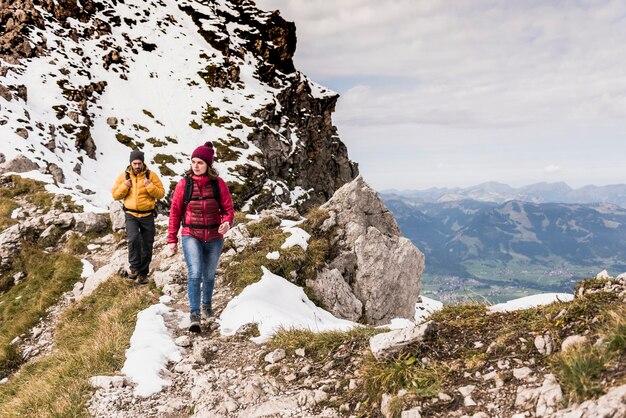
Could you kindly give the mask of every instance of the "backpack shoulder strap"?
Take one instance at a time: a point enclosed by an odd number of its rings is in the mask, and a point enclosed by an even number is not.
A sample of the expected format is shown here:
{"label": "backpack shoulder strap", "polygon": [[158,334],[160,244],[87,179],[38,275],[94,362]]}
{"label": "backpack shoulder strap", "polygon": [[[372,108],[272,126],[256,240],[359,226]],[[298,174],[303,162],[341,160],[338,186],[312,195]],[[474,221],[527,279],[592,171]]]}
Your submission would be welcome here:
{"label": "backpack shoulder strap", "polygon": [[126,180],[130,180],[130,173],[129,171],[125,171],[125,178]]}
{"label": "backpack shoulder strap", "polygon": [[210,181],[213,191],[213,196],[216,201],[221,212],[223,209],[222,207],[221,196],[217,179],[211,179]]}
{"label": "backpack shoulder strap", "polygon": [[184,221],[185,214],[187,206],[191,199],[193,194],[193,190],[194,184],[193,179],[189,176],[186,175],[184,178],[185,180],[185,185],[183,201],[183,208],[182,212],[183,220]]}

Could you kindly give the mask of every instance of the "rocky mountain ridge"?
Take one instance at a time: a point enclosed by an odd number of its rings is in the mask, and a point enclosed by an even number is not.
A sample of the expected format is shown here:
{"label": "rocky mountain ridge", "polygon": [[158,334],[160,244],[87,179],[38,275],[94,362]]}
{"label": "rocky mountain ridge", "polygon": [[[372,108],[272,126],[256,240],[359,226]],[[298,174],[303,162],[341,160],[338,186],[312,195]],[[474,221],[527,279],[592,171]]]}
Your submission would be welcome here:
{"label": "rocky mountain ridge", "polygon": [[35,169],[50,175],[62,190],[99,207],[108,206],[110,182],[125,166],[129,150],[139,148],[146,152],[148,165],[160,173],[168,190],[186,169],[191,150],[208,139],[215,142],[219,169],[237,195],[236,206],[257,209],[280,204],[311,206],[323,203],[342,185],[358,175],[357,165],[348,159],[346,147],[338,137],[331,117],[338,96],[308,79],[294,68],[292,59],[296,44],[295,25],[283,20],[277,12],[262,12],[250,1],[174,1],[106,0],[98,2],[40,1],[23,0],[1,4],[0,19],[5,25],[0,37],[0,95],[5,103],[0,109],[0,131],[6,144],[0,157],[6,171],[29,171]]}
{"label": "rocky mountain ridge", "polygon": [[453,188],[431,188],[423,190],[385,190],[381,194],[391,197],[404,199],[408,202],[419,203],[430,203],[466,200],[473,200],[486,202],[503,203],[507,201],[516,200],[534,203],[564,203],[581,204],[610,203],[626,208],[626,185],[620,184],[601,186],[589,185],[574,189],[564,182],[550,183],[544,182],[516,188],[503,183],[493,182],[487,182],[475,186],[464,188],[457,187]]}
{"label": "rocky mountain ridge", "polygon": [[[430,271],[434,274],[465,274],[471,276],[464,267],[469,261],[506,263],[517,260],[526,264],[553,270],[562,265],[571,265],[591,267],[593,272],[604,266],[620,272],[623,266],[620,262],[626,255],[626,244],[624,240],[626,224],[626,211],[621,207],[610,204],[584,205],[580,204],[534,203],[519,201],[509,201],[501,204],[471,200],[466,200],[436,203],[412,203],[383,194],[385,202],[396,218],[404,234],[418,247],[424,249],[429,261]],[[572,284],[566,283],[560,290],[564,290]]]}

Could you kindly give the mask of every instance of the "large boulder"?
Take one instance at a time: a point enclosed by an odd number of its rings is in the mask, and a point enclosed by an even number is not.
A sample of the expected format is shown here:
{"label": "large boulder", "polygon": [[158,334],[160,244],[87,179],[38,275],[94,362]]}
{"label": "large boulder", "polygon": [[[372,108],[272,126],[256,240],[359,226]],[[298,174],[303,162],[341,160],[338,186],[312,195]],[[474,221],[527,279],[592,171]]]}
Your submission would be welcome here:
{"label": "large boulder", "polygon": [[413,319],[415,312],[415,304],[419,297],[421,286],[420,278],[424,268],[424,255],[406,238],[402,236],[397,222],[375,191],[364,182],[363,177],[359,176],[339,189],[328,202],[320,207],[328,213],[328,217],[320,227],[321,233],[329,235],[332,257],[327,267],[320,272],[315,280],[308,280],[307,285],[334,315],[351,320],[363,319],[368,323],[377,325],[386,323],[397,317]]}
{"label": "large boulder", "polygon": [[114,201],[109,206],[111,226],[113,231],[119,231],[125,228],[125,215],[123,209],[123,204],[119,201]]}
{"label": "large boulder", "polygon": [[22,173],[40,169],[38,165],[23,155],[19,153],[15,158],[8,162],[4,163],[0,170],[2,172],[9,172]]}

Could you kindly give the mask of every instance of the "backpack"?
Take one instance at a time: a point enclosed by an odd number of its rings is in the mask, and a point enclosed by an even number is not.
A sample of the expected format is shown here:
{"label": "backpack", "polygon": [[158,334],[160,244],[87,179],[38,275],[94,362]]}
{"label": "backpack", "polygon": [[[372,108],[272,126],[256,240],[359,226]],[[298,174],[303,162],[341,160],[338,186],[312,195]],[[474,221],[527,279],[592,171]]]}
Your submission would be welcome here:
{"label": "backpack", "polygon": [[[157,212],[156,205],[154,209],[146,211],[127,209],[124,205],[123,207],[124,213],[128,210],[132,212],[139,213],[151,213],[156,217],[158,213]],[[146,173],[145,175],[146,179],[149,179],[150,175],[151,174],[150,169],[146,169]],[[126,180],[130,180],[130,172],[126,170],[125,174],[125,178]]]}
{"label": "backpack", "polygon": [[208,197],[192,198],[193,192],[194,182],[191,176],[185,175],[185,186],[182,211],[182,226],[187,227],[201,229],[214,229],[220,226],[219,224],[203,225],[185,224],[185,215],[188,204],[191,200],[197,200],[216,199],[219,209],[221,212],[223,209],[221,200],[221,196],[217,179],[210,179],[210,183],[213,190],[213,197]]}

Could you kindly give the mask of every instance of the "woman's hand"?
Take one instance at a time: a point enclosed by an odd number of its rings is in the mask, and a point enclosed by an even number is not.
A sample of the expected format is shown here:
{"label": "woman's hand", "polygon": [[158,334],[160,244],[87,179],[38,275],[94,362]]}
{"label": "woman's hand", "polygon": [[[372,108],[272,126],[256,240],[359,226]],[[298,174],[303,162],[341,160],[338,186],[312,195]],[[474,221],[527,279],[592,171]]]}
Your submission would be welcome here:
{"label": "woman's hand", "polygon": [[178,250],[177,243],[169,243],[169,247],[170,255],[172,256],[176,254]]}
{"label": "woman's hand", "polygon": [[229,222],[225,222],[221,224],[218,229],[218,233],[222,235],[228,232],[230,228],[230,224]]}

